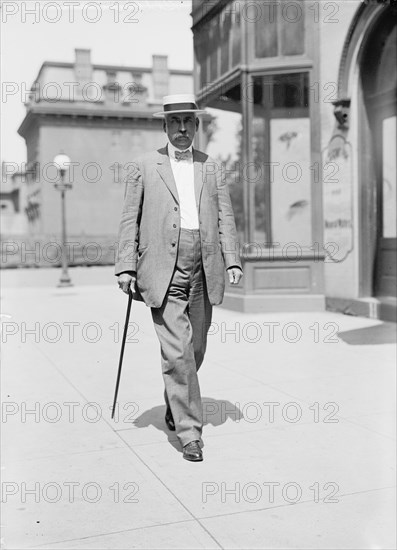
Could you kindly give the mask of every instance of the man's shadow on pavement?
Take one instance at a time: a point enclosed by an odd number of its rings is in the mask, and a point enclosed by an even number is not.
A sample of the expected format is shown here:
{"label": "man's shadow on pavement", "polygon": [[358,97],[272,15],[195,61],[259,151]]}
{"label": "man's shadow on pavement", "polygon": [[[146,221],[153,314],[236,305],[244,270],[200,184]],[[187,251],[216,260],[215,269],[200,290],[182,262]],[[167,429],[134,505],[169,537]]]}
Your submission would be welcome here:
{"label": "man's shadow on pavement", "polygon": [[[213,426],[219,426],[224,423],[230,418],[235,421],[240,421],[243,417],[241,410],[229,401],[225,400],[219,400],[207,397],[202,398],[203,414],[203,420],[204,426],[211,424]],[[151,425],[166,434],[169,442],[175,449],[181,452],[180,445],[174,432],[170,431],[165,424],[165,415],[166,409],[165,405],[161,405],[152,408],[144,412],[134,420],[133,425],[138,428],[144,428]]]}

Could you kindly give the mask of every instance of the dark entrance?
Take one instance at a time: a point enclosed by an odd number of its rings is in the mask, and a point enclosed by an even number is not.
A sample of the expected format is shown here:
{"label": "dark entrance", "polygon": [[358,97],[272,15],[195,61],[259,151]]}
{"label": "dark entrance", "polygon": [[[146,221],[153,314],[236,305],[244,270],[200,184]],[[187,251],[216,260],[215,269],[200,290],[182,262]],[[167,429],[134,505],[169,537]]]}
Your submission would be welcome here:
{"label": "dark entrance", "polygon": [[396,135],[397,105],[396,101],[397,81],[396,39],[397,35],[396,19],[390,8],[385,10],[366,41],[361,59],[361,76],[364,106],[371,136],[368,153],[372,158],[373,175],[372,190],[374,199],[372,203],[373,216],[363,219],[363,223],[368,223],[374,246],[372,281],[372,294],[380,299],[385,304],[395,308],[396,292],[396,179],[396,159],[397,153]]}

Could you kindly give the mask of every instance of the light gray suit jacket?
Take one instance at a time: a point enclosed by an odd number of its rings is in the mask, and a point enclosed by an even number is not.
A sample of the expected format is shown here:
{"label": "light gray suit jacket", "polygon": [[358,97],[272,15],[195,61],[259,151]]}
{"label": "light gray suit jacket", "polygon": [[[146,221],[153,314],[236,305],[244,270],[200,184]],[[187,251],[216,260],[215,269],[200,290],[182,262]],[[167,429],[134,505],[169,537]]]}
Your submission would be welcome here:
{"label": "light gray suit jacket", "polygon": [[[127,177],[123,209],[119,232],[118,247],[115,269],[115,275],[128,271],[137,271],[134,299],[143,300],[149,307],[160,307],[163,301],[174,271],[177,255],[180,224],[179,199],[166,146],[154,152],[144,155],[133,163],[134,168]],[[234,216],[226,181],[222,181],[221,166],[204,153],[193,149],[194,176],[195,197],[198,210],[203,267],[206,279],[208,295],[211,304],[216,305],[222,303],[225,287],[225,269],[234,266],[241,266]]]}

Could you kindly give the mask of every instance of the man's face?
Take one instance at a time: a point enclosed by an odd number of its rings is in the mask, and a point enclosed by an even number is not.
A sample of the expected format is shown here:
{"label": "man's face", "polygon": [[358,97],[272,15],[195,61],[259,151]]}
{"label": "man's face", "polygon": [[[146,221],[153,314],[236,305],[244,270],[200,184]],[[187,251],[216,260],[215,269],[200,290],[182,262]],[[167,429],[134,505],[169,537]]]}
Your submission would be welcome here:
{"label": "man's face", "polygon": [[199,126],[199,119],[192,113],[182,113],[167,115],[165,118],[163,127],[168,136],[169,140],[173,146],[181,150],[185,150],[192,144],[194,136]]}

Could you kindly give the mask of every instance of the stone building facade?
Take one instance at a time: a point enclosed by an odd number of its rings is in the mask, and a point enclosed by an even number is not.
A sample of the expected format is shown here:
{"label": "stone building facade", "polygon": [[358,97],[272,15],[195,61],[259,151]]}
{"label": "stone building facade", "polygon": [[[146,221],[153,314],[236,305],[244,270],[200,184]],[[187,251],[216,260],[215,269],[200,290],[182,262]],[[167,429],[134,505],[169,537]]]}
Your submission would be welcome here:
{"label": "stone building facade", "polygon": [[[191,71],[169,69],[166,56],[154,54],[152,67],[148,68],[92,64],[90,50],[76,49],[74,63],[44,62],[32,86],[25,117],[17,131],[26,140],[27,154],[26,173],[19,177],[12,175],[7,190],[19,195],[18,210],[20,216],[18,232],[13,231],[15,217],[9,216],[7,226],[2,228],[5,238],[17,243],[15,255],[8,255],[8,265],[47,265],[59,261],[59,245],[49,247],[49,243],[59,243],[61,206],[59,193],[55,186],[60,176],[53,162],[54,157],[60,153],[66,154],[71,160],[71,167],[65,178],[72,186],[66,195],[66,217],[71,264],[109,263],[113,261],[115,245],[124,192],[124,181],[132,167],[131,162],[140,154],[157,148],[167,143],[161,121],[151,116],[161,108],[163,95],[175,93],[193,93],[193,76]],[[23,248],[35,251],[21,257],[20,253]],[[8,195],[3,195],[3,201],[10,203]]]}

